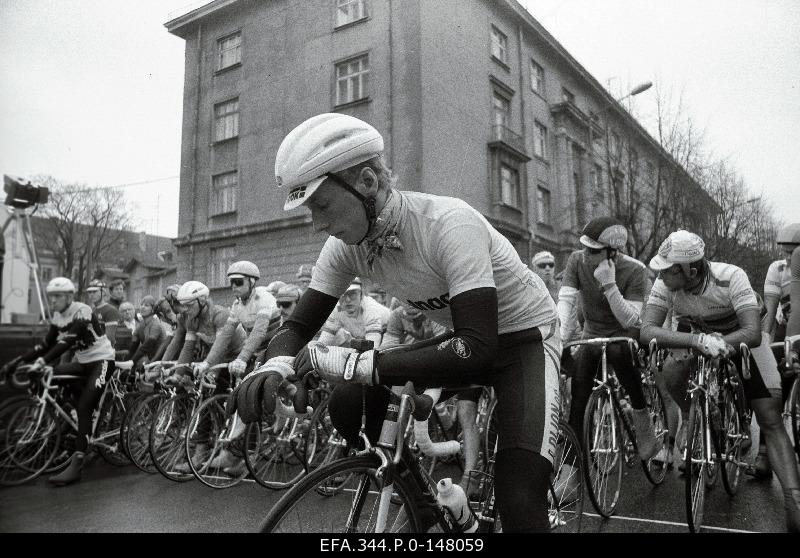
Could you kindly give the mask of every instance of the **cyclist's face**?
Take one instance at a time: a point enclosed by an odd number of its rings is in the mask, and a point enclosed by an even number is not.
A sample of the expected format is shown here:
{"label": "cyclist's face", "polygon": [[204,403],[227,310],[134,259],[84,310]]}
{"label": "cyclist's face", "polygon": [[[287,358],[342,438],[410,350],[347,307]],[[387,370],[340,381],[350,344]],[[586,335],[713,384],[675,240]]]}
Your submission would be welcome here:
{"label": "cyclist's face", "polygon": [[672,291],[676,291],[682,289],[686,286],[688,279],[683,272],[683,270],[680,265],[676,264],[668,268],[660,271],[658,275],[662,280],[667,288]]}
{"label": "cyclist's face", "polygon": [[54,311],[58,312],[62,312],[71,304],[72,300],[72,295],[65,293],[51,293],[47,295],[47,297],[50,305]]}
{"label": "cyclist's face", "polygon": [[113,288],[112,288],[110,292],[114,299],[119,300],[123,299],[124,297],[124,286],[120,285],[118,285]]}
{"label": "cyclist's face", "polygon": [[349,315],[355,315],[360,307],[362,300],[362,291],[358,289],[354,289],[344,293],[341,297],[340,302],[341,300],[342,309]]}
{"label": "cyclist's face", "polygon": [[88,291],[88,298],[89,302],[93,304],[97,304],[102,301],[102,291],[100,290],[91,290],[93,291]]}
{"label": "cyclist's face", "polygon": [[311,278],[309,278],[303,277],[298,280],[298,285],[299,285],[301,289],[307,289],[311,281]]}
{"label": "cyclist's face", "polygon": [[534,265],[534,272],[538,275],[545,281],[552,281],[554,274],[554,262],[551,260],[547,261],[541,261]]}
{"label": "cyclist's face", "polygon": [[193,319],[197,317],[200,313],[200,309],[199,302],[195,300],[187,303],[179,303],[175,306],[177,311],[185,316],[189,319]]}
{"label": "cyclist's face", "polygon": [[604,248],[599,249],[595,249],[584,246],[583,253],[584,260],[591,269],[595,269],[602,261],[608,258],[608,250]]}
{"label": "cyclist's face", "polygon": [[285,319],[289,317],[294,310],[297,304],[296,301],[278,301],[277,305],[278,304],[282,318]]}
{"label": "cyclist's face", "polygon": [[235,297],[240,298],[248,296],[250,289],[250,279],[243,277],[229,279],[232,291]]}
{"label": "cyclist's face", "polygon": [[141,304],[139,311],[142,317],[144,318],[148,317],[154,313],[153,308],[153,307],[148,304]]}
{"label": "cyclist's face", "polygon": [[[341,240],[349,245],[355,245],[365,236],[369,225],[364,207],[358,199],[332,179],[327,178],[306,204],[311,211],[314,230],[324,232]],[[360,191],[364,189],[358,185],[354,183],[352,186]]]}

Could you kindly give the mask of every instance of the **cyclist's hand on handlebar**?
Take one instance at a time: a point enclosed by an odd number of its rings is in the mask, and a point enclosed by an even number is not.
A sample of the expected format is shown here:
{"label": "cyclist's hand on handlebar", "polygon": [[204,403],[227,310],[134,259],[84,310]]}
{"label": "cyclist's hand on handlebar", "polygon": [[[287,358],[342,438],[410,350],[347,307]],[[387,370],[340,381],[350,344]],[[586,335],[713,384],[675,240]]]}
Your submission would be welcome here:
{"label": "cyclist's hand on handlebar", "polygon": [[38,357],[31,365],[29,369],[30,372],[36,372],[42,369],[43,369],[46,364],[46,362],[42,357]]}
{"label": "cyclist's hand on handlebar", "polygon": [[305,352],[301,361],[295,365],[296,372],[290,380],[303,379],[312,369],[321,378],[332,383],[343,383],[354,382],[359,384],[372,385],[379,384],[375,367],[376,350],[371,350],[360,352],[352,348],[328,346],[318,342],[311,342],[301,353]]}
{"label": "cyclist's hand on handlebar", "polygon": [[200,362],[192,364],[192,368],[193,374],[197,377],[198,374],[202,376],[210,367],[209,363],[205,361]]}
{"label": "cyclist's hand on handlebar", "polygon": [[247,366],[246,362],[238,358],[237,359],[229,363],[228,368],[231,374],[238,378],[244,375],[245,370]]}
{"label": "cyclist's hand on handlebar", "polygon": [[713,357],[724,356],[727,350],[727,344],[720,335],[700,333],[696,339],[695,348],[707,356]]}
{"label": "cyclist's hand on handlebar", "polygon": [[229,416],[237,411],[242,420],[246,423],[254,422],[274,412],[276,393],[286,377],[293,374],[294,357],[282,356],[269,359],[265,364],[248,374],[230,395],[226,409]]}

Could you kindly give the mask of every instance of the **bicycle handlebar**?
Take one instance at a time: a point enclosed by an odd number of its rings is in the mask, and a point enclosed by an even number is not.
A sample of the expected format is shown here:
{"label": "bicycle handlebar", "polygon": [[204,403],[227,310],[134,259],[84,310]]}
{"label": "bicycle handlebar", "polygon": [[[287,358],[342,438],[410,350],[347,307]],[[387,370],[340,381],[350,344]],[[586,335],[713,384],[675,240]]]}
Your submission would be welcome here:
{"label": "bicycle handlebar", "polygon": [[[415,440],[422,453],[428,456],[435,457],[439,457],[453,455],[457,453],[461,450],[461,445],[458,441],[454,440],[439,442],[433,442],[430,438],[428,427],[428,421],[431,411],[438,401],[442,392],[442,388],[430,388],[425,390],[422,395],[408,395],[414,402],[414,408],[411,412],[415,419],[414,430]],[[428,407],[425,419],[416,418],[419,416],[416,411]]]}
{"label": "bicycle handlebar", "polygon": [[612,343],[625,342],[629,344],[632,350],[638,350],[638,343],[631,337],[620,336],[618,337],[603,337],[588,339],[584,339],[567,342],[563,346],[564,349],[574,346],[591,345],[607,345]]}

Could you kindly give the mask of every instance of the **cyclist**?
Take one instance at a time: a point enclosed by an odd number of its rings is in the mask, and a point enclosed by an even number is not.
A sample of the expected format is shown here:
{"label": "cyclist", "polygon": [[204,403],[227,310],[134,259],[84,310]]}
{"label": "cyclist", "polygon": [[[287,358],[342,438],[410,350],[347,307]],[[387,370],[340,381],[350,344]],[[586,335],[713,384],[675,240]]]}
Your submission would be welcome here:
{"label": "cyclist", "polygon": [[558,297],[559,285],[555,278],[555,259],[552,253],[548,251],[541,251],[534,255],[531,262],[533,271],[541,278],[547,287],[548,291],[555,302],[558,302]]}
{"label": "cyclist", "polygon": [[[383,138],[371,125],[345,114],[321,114],[302,123],[288,134],[278,150],[275,166],[278,186],[289,188],[285,211],[307,204],[316,230],[330,233],[315,266],[312,281],[294,311],[267,348],[267,366],[245,379],[232,396],[233,406],[247,423],[274,409],[276,390],[286,374],[303,386],[310,369],[336,386],[328,402],[333,424],[351,444],[357,444],[361,421],[363,385],[368,438],[376,443],[390,398],[386,385],[403,386],[409,379],[422,385],[461,386],[467,383],[494,385],[498,397],[499,441],[495,474],[497,503],[505,531],[549,531],[547,495],[558,426],[558,369],[560,344],[555,307],[542,281],[523,264],[510,242],[492,227],[481,214],[459,199],[393,189],[394,180],[383,158]],[[385,351],[371,350],[359,353],[352,349],[308,342],[325,321],[356,275],[370,279],[453,331],[447,335]],[[294,407],[305,410],[305,390],[299,388]]]}
{"label": "cyclist", "polygon": [[311,282],[312,277],[313,267],[307,264],[304,264],[300,266],[296,275],[297,279],[297,284],[303,294]]}
{"label": "cyclist", "polygon": [[110,283],[109,288],[110,294],[109,299],[109,303],[113,306],[119,311],[120,306],[125,300],[125,282],[121,279],[116,279]]}
{"label": "cyclist", "polygon": [[385,325],[389,318],[384,316],[389,313],[388,308],[384,307],[368,297],[363,297],[362,282],[357,276],[342,295],[338,307],[329,317],[323,325],[319,341],[326,345],[348,346],[350,339],[354,338],[371,340],[376,347],[380,345]]}
{"label": "cyclist", "polygon": [[156,307],[156,314],[162,323],[166,323],[173,328],[177,326],[177,316],[178,312],[176,310],[178,303],[176,296],[180,286],[179,284],[174,284],[167,287],[165,295],[160,299],[158,301]]}
{"label": "cyclist", "polygon": [[[786,331],[786,322],[790,314],[790,289],[791,279],[790,260],[792,252],[800,243],[800,222],[783,228],[777,236],[777,244],[784,255],[783,259],[775,261],[769,266],[764,285],[764,303],[765,311],[762,321],[762,332],[768,336],[770,342],[774,340],[779,342],[784,340]],[[753,465],[745,471],[749,474],[760,479],[771,478],[772,473],[765,444],[765,438],[762,434],[759,438],[759,449],[757,458]],[[782,390],[784,403],[789,394],[793,377],[782,378]]]}
{"label": "cyclist", "polygon": [[[616,218],[600,217],[592,220],[584,227],[580,241],[584,248],[574,252],[568,258],[558,298],[558,311],[561,322],[561,339],[569,339],[576,320],[573,311],[576,296],[580,294],[584,316],[583,340],[602,337],[629,336],[632,329],[640,326],[640,315],[648,280],[644,264],[620,252],[627,243],[627,230]],[[659,442],[655,437],[641,382],[641,375],[634,363],[627,344],[608,344],[606,351],[608,360],[613,366],[618,379],[629,396],[633,410],[632,415],[639,455],[645,461],[654,457],[661,448]],[[602,352],[599,346],[586,345],[579,348],[574,357],[569,424],[577,434],[579,440],[583,440],[583,423],[585,409],[594,386],[594,378]]]}
{"label": "cyclist", "polygon": [[[447,329],[426,317],[423,312],[416,308],[400,306],[391,312],[386,332],[379,347],[383,349],[395,346],[424,341],[448,333]],[[459,483],[466,493],[470,489],[474,491],[478,489],[477,483],[469,487],[469,472],[475,470],[478,462],[479,444],[479,431],[476,423],[477,413],[477,404],[481,394],[481,388],[461,390],[455,393],[443,392],[440,398],[441,403],[453,395],[457,396],[456,412],[463,432],[464,450],[464,475]]]}
{"label": "cyclist", "polygon": [[[389,300],[386,291],[382,287],[378,286],[374,286],[372,290],[369,291],[368,296],[379,304],[383,306],[388,308],[388,304]],[[387,326],[388,324],[388,317],[387,319]]]}
{"label": "cyclist", "polygon": [[[21,361],[26,363],[33,362],[32,372],[40,371],[46,364],[54,364],[54,369],[57,374],[80,376],[86,379],[81,384],[74,386],[72,392],[79,398],[75,407],[78,417],[78,435],[75,442],[75,450],[66,469],[47,480],[54,485],[63,486],[80,480],[92,424],[92,414],[102,395],[107,375],[114,371],[114,350],[104,332],[98,316],[85,304],[74,300],[75,287],[71,280],[63,277],[51,279],[46,288],[47,297],[54,312],[50,322],[50,327],[43,342],[21,357]],[[75,349],[75,362],[56,364],[64,353],[71,349]]]}
{"label": "cyclist", "polygon": [[141,302],[140,312],[142,317],[142,321],[139,321],[133,334],[128,358],[134,362],[136,366],[144,359],[151,361],[166,337],[166,335],[158,316],[155,314],[157,306],[155,298],[149,295],[144,297]]}
{"label": "cyclist", "polygon": [[116,345],[116,330],[121,317],[118,308],[104,301],[104,290],[106,286],[102,280],[94,279],[89,284],[86,290],[88,301],[94,312],[99,315],[101,324],[105,329],[105,333],[112,345]]}
{"label": "cyclist", "polygon": [[268,284],[267,289],[273,296],[277,296],[278,291],[283,287],[287,285],[284,281],[274,281]]}
{"label": "cyclist", "polygon": [[283,325],[288,318],[292,313],[296,307],[301,295],[299,287],[295,285],[285,285],[277,291],[276,297],[276,301],[280,311],[280,325]]}
{"label": "cyclist", "polygon": [[[773,355],[761,335],[758,305],[755,294],[744,271],[733,265],[705,260],[705,243],[695,233],[679,230],[669,235],[650,262],[650,267],[660,272],[646,305],[641,332],[641,342],[648,343],[654,338],[660,347],[673,349],[662,366],[666,384],[674,400],[679,404],[685,424],[689,408],[687,393],[689,369],[688,347],[710,356],[733,356],[742,341],[752,348],[750,367],[751,379],[743,379],[744,391],[766,439],[770,461],[783,488],[787,525],[790,531],[800,531],[800,481],[791,443],[784,428],[781,416],[780,378]],[[671,309],[678,330],[663,328],[665,317]],[[740,367],[740,358],[733,361]],[[691,328],[691,332],[681,330]]]}

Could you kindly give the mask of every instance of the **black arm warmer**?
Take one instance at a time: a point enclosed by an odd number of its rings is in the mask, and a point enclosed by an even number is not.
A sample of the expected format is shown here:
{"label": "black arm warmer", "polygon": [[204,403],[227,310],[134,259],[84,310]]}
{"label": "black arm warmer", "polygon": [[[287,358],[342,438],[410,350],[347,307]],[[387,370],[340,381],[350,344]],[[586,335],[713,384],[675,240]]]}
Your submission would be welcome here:
{"label": "black arm warmer", "polygon": [[326,321],[338,302],[337,298],[309,288],[303,295],[291,315],[277,331],[269,343],[265,355],[266,360],[278,356],[295,356],[313,337]]}
{"label": "black arm warmer", "polygon": [[[498,346],[498,316],[497,293],[495,288],[479,288],[462,293],[449,300],[454,327],[453,333],[422,342],[404,346],[378,353],[377,366],[380,383],[388,385],[401,385],[410,380],[421,386],[457,387],[472,383],[485,383],[491,379],[491,373]],[[450,339],[444,346],[441,341]]]}
{"label": "black arm warmer", "polygon": [[48,351],[52,347],[56,344],[59,332],[57,327],[51,324],[45,337],[42,342],[34,346],[35,347],[20,357],[22,362],[31,362]]}

